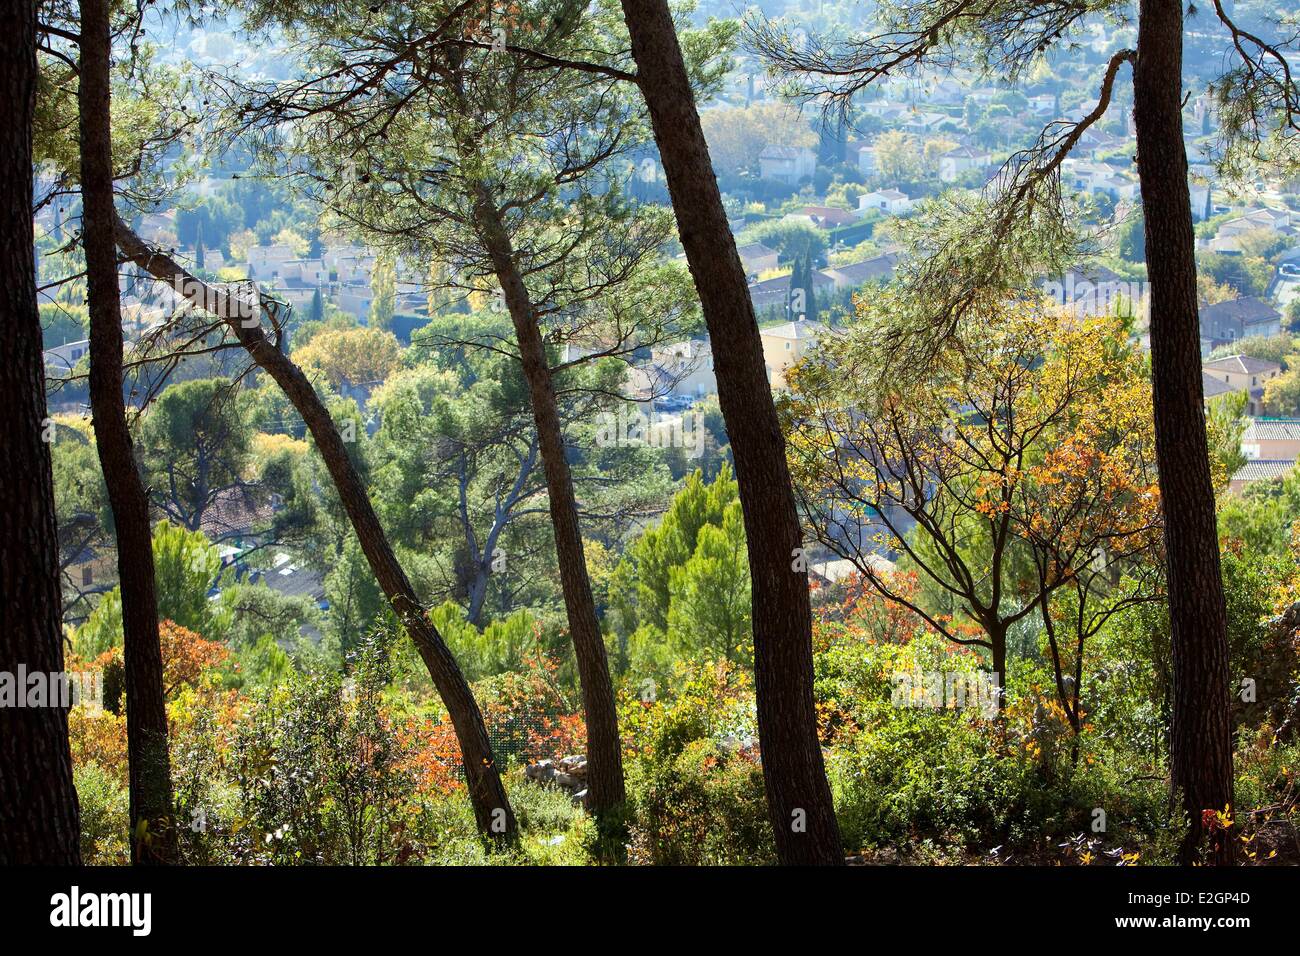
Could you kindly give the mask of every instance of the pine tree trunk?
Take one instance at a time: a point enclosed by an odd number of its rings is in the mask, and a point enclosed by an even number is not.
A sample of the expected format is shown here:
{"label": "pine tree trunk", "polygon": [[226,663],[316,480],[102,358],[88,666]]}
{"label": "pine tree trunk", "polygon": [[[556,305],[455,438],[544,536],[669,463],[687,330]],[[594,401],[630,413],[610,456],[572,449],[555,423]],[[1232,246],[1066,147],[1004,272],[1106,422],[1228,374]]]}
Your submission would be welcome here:
{"label": "pine tree trunk", "polygon": [[[0,40],[0,98],[6,113],[0,132],[0,322],[0,498],[0,671],[16,678],[20,667],[28,673],[61,674],[64,665],[54,496],[44,383],[43,346],[36,291],[31,203],[33,192],[32,137],[37,77],[35,3],[11,4]],[[80,864],[78,800],[73,783],[66,709],[57,706],[20,707],[0,706],[0,864]]]}
{"label": "pine tree trunk", "polygon": [[698,290],[710,336],[721,406],[734,457],[745,526],[752,581],[752,611],[757,708],[765,785],[779,859],[786,864],[843,864],[841,844],[818,736],[814,702],[810,604],[806,571],[795,559],[802,542],[782,437],[767,379],[760,336],[742,265],[727,220],[667,2],[663,0],[621,0],[642,91],[646,99],[688,263]]}
{"label": "pine tree trunk", "polygon": [[[1205,843],[1202,811],[1221,811],[1233,804],[1233,760],[1229,700],[1226,617],[1204,415],[1194,241],[1182,120],[1182,58],[1183,14],[1179,0],[1141,0],[1134,82],[1139,174],[1144,213],[1150,295],[1153,396],[1157,460],[1164,513],[1173,665],[1173,710],[1170,746],[1172,786],[1180,793],[1190,827],[1180,853],[1184,863],[1191,863]],[[1214,862],[1231,863],[1232,840],[1214,840]]]}
{"label": "pine tree trunk", "polygon": [[306,423],[332,479],[369,566],[421,656],[452,721],[458,740],[477,823],[483,835],[503,843],[517,839],[517,825],[494,759],[481,712],[455,660],[418,599],[385,534],[363,484],[348,455],[346,446],[328,411],[306,376],[264,333],[258,315],[225,294],[201,282],[169,257],[152,250],[119,219],[116,227],[117,243],[127,257],[154,277],[176,288],[197,305],[221,317],[253,359],[279,386]]}
{"label": "pine tree trunk", "polygon": [[616,706],[605,647],[596,613],[586,562],[572,477],[567,457],[554,385],[533,304],[516,263],[512,244],[492,197],[484,189],[475,206],[475,216],[514,325],[524,375],[528,386],[548,490],[549,506],[565,604],[583,697],[587,739],[587,807],[617,829],[619,812],[626,798]]}
{"label": "pine tree trunk", "polygon": [[108,0],[82,0],[79,91],[83,214],[82,233],[86,264],[90,360],[89,391],[98,453],[114,520],[122,606],[132,860],[138,864],[168,864],[176,860],[167,722],[148,499],[135,465],[123,397],[123,347],[114,225],[114,201],[110,101],[110,34]]}

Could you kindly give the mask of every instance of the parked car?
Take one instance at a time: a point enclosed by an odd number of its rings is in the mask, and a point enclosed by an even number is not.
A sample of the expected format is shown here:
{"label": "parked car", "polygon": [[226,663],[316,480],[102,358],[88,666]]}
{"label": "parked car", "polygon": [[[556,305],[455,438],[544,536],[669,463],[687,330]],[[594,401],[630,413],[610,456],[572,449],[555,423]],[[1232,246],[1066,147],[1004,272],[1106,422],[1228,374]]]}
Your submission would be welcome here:
{"label": "parked car", "polygon": [[679,411],[690,407],[694,402],[694,397],[683,395],[668,395],[656,400],[656,407],[661,411]]}

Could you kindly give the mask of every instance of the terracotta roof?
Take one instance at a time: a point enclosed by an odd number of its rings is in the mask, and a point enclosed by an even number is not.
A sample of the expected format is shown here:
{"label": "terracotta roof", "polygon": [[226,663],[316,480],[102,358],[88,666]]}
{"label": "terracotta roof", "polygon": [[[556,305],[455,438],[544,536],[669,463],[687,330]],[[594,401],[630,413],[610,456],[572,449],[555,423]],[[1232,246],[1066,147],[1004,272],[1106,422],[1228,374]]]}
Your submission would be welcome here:
{"label": "terracotta roof", "polygon": [[226,489],[218,493],[217,497],[204,513],[200,528],[210,540],[215,541],[246,535],[269,525],[273,517],[273,510],[265,495],[257,489],[242,487]]}

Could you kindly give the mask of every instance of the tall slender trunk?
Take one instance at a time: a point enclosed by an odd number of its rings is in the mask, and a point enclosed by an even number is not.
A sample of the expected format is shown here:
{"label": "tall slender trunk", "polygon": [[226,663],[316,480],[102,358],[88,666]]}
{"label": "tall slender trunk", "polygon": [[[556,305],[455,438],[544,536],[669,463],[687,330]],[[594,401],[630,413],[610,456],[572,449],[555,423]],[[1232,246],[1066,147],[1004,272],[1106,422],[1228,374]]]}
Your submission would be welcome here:
{"label": "tall slender trunk", "polygon": [[587,737],[587,806],[592,812],[618,826],[617,812],[626,799],[616,706],[604,642],[595,609],[580,528],[577,503],[567,457],[555,390],[535,310],[515,260],[512,243],[493,198],[487,190],[482,188],[475,204],[475,218],[512,318],[530,398],[548,490],[549,506],[567,615],[582,690]]}
{"label": "tall slender trunk", "polygon": [[786,864],[843,864],[842,848],[818,736],[814,702],[810,604],[806,572],[793,570],[802,539],[780,428],[766,375],[760,336],[743,269],[726,217],[667,0],[621,0],[641,88],[646,99],[688,263],[698,289],[711,340],[721,408],[732,447],[746,531],[751,574],[756,696],[766,791],[779,859]]}
{"label": "tall slender trunk", "polygon": [[114,199],[110,102],[110,65],[111,47],[108,0],[81,0],[80,76],[79,81],[81,185],[83,204],[83,244],[86,261],[90,359],[89,390],[98,454],[114,519],[122,605],[132,859],[137,864],[168,864],[176,861],[167,720],[148,501],[135,464],[123,396],[123,346],[114,224]]}
{"label": "tall slender trunk", "polygon": [[173,286],[195,305],[221,317],[252,358],[284,392],[306,424],[325,463],[369,565],[394,610],[416,646],[453,723],[459,744],[477,824],[484,835],[504,843],[517,839],[517,824],[501,780],[480,710],[470,688],[451,653],[419,601],[384,532],[360,477],[348,456],[346,446],[326,407],[300,368],[264,335],[257,309],[203,283],[169,257],[151,249],[118,218],[116,225],[117,243],[127,257],[157,279]]}
{"label": "tall slender trunk", "polygon": [[[1141,0],[1134,84],[1139,176],[1145,217],[1146,256],[1150,286],[1153,395],[1157,463],[1164,511],[1173,666],[1173,710],[1170,742],[1172,786],[1180,793],[1190,826],[1181,850],[1182,862],[1190,864],[1206,841],[1201,812],[1233,806],[1233,760],[1229,700],[1226,616],[1204,416],[1194,241],[1182,123],[1182,59],[1183,13],[1180,0]],[[1212,855],[1216,863],[1230,863],[1234,852],[1230,839],[1215,839]]]}
{"label": "tall slender trunk", "polygon": [[992,670],[997,682],[997,700],[999,714],[1006,709],[1007,665],[1007,635],[1006,626],[999,621],[990,631]]}
{"label": "tall slender trunk", "polygon": [[[43,347],[34,268],[32,137],[37,77],[35,3],[22,2],[10,5],[0,37],[0,102],[5,103],[5,120],[0,131],[0,365],[0,554],[0,671],[15,680],[21,667],[29,674],[60,674],[64,667],[55,509],[44,383]],[[21,707],[0,705],[0,865],[29,864],[80,865],[78,798],[73,783],[66,708],[58,706]],[[15,694],[25,694],[27,687],[14,687]]]}

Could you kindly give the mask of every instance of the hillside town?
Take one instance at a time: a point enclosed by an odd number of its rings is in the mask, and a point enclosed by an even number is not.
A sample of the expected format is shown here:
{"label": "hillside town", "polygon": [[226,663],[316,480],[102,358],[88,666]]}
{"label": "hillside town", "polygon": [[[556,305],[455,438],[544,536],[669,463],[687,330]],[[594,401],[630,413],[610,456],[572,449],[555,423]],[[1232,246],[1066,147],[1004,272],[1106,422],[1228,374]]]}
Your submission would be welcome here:
{"label": "hillside town", "polygon": [[1270,0],[1025,5],[827,0],[424,1],[392,5],[269,0],[230,4],[42,2],[18,8],[0,82],[18,109],[0,148],[6,364],[0,546],[0,862],[236,867],[475,865],[673,866],[1184,867],[1300,865],[1300,91],[1295,13]]}

